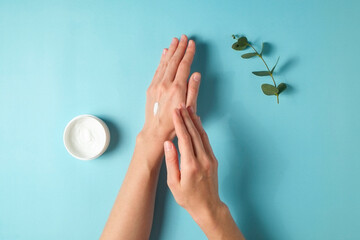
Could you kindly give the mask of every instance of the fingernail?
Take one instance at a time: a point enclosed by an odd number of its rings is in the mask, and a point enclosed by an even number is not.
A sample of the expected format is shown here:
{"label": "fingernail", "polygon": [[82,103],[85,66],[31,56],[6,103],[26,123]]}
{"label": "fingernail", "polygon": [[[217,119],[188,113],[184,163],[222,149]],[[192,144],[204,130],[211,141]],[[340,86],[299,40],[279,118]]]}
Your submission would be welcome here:
{"label": "fingernail", "polygon": [[173,38],[171,44],[175,44],[177,40],[177,38]]}
{"label": "fingernail", "polygon": [[196,81],[200,81],[201,77],[201,75],[199,74],[195,74],[194,77],[195,82]]}
{"label": "fingernail", "polygon": [[192,106],[190,106],[189,105],[188,110],[191,114],[194,113],[194,110]]}
{"label": "fingernail", "polygon": [[172,150],[172,145],[169,141],[165,141],[164,144],[164,149],[165,151],[169,151]]}
{"label": "fingernail", "polygon": [[163,55],[165,55],[167,50],[166,47],[163,51]]}
{"label": "fingernail", "polygon": [[183,33],[180,40],[180,41],[184,41],[185,39],[185,35]]}
{"label": "fingernail", "polygon": [[185,104],[183,103],[180,104],[181,108],[185,108]]}

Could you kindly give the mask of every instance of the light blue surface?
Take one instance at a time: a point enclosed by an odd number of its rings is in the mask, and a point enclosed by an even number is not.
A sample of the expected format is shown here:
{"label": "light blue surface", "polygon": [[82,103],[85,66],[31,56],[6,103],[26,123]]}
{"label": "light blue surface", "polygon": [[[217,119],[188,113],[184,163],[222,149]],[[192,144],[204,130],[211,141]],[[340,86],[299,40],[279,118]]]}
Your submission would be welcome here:
{"label": "light blue surface", "polygon": [[[219,162],[219,178],[221,197],[229,206],[236,221],[248,239],[359,239],[360,231],[359,182],[360,160],[359,63],[360,45],[359,18],[360,2],[331,0],[277,1],[258,0],[250,1],[72,1],[32,1],[0,0],[0,239],[97,239],[102,230],[126,171],[132,154],[136,135],[142,127],[144,115],[145,92],[152,78],[163,48],[168,46],[172,37],[184,33],[198,41],[198,50],[192,71],[202,71],[203,77],[199,103],[199,110]],[[63,130],[69,120],[83,113],[93,114],[104,119],[109,125],[112,136],[111,148],[99,159],[87,162],[76,160],[67,153],[62,141]],[[207,239],[189,215],[175,203],[166,185],[163,171],[160,180],[152,239]],[[233,33],[244,34],[259,47],[262,40],[271,43],[271,51],[266,58],[271,66],[281,55],[276,80],[287,83],[290,87],[280,98],[280,105],[276,104],[275,98],[263,96],[260,84],[271,80],[251,75],[252,70],[264,70],[259,59],[243,60],[239,53],[231,49]]]}

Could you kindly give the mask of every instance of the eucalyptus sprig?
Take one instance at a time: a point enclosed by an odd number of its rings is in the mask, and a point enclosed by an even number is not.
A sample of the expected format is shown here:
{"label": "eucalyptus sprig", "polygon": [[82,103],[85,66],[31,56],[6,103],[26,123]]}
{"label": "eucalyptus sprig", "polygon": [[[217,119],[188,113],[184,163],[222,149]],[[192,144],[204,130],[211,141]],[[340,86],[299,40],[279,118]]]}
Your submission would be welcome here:
{"label": "eucalyptus sprig", "polygon": [[252,73],[257,76],[263,77],[264,76],[270,76],[273,82],[273,85],[269,84],[263,84],[262,83],[261,88],[264,94],[269,96],[274,95],[277,97],[277,102],[279,105],[279,96],[286,88],[287,87],[285,83],[280,83],[277,87],[273,74],[276,67],[278,63],[280,57],[279,56],[275,64],[271,70],[269,68],[263,57],[264,43],[262,44],[262,48],[260,52],[260,53],[255,49],[251,43],[249,43],[246,37],[239,37],[235,35],[232,35],[233,39],[237,39],[237,43],[236,41],[232,46],[233,49],[239,51],[245,50],[248,47],[250,47],[255,51],[241,55],[242,58],[247,59],[258,56],[263,62],[265,65],[267,70],[265,71],[253,71]]}

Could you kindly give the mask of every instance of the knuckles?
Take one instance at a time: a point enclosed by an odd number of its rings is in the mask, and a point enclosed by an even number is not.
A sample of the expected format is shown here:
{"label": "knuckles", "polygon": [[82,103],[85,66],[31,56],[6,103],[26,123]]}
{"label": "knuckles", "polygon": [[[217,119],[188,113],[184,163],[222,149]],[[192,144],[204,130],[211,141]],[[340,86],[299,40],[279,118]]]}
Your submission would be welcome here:
{"label": "knuckles", "polygon": [[178,56],[174,56],[169,60],[169,64],[171,67],[178,66],[181,60]]}
{"label": "knuckles", "polygon": [[207,159],[206,158],[203,164],[203,170],[207,173],[211,171],[213,166],[212,166],[211,162]]}
{"label": "knuckles", "polygon": [[195,165],[197,164],[191,164],[187,169],[187,173],[188,175],[194,177],[192,176],[196,176],[201,172],[198,166]]}
{"label": "knuckles", "polygon": [[168,61],[164,60],[160,62],[159,66],[158,70],[159,68],[159,72],[160,70],[163,71],[161,70],[166,69],[167,63],[167,62]]}
{"label": "knuckles", "polygon": [[215,158],[214,157],[213,164],[216,171],[218,168],[218,160]]}
{"label": "knuckles", "polygon": [[184,133],[182,137],[182,140],[184,144],[188,145],[192,144],[191,141],[191,137],[186,133]]}
{"label": "knuckles", "polygon": [[176,82],[172,84],[172,90],[175,92],[182,90],[182,88],[180,84]]}
{"label": "knuckles", "polygon": [[208,136],[204,129],[201,129],[200,134],[201,137],[205,139],[208,139]]}
{"label": "knuckles", "polygon": [[154,89],[153,85],[150,85],[146,91],[147,98],[148,97],[149,97],[153,95]]}
{"label": "knuckles", "polygon": [[179,69],[182,71],[188,68],[189,68],[189,67],[191,64],[189,60],[185,59],[184,59],[180,62],[179,66]]}
{"label": "knuckles", "polygon": [[159,84],[158,87],[159,92],[164,93],[162,92],[166,92],[167,88],[168,88],[166,83],[164,82],[163,82]]}
{"label": "knuckles", "polygon": [[212,158],[212,157],[205,155],[201,157],[196,157],[199,159],[194,159],[190,161],[189,162],[185,170],[184,168],[184,171],[186,171],[187,175],[191,177],[192,178],[196,178],[196,179],[211,175],[215,172],[216,172],[218,168],[218,164],[217,160]]}
{"label": "knuckles", "polygon": [[186,203],[185,205],[185,201],[183,197],[177,196],[174,195],[175,200],[179,206],[180,204],[181,207],[185,207]]}
{"label": "knuckles", "polygon": [[174,189],[176,184],[173,180],[167,179],[167,184],[170,189]]}
{"label": "knuckles", "polygon": [[192,92],[194,95],[198,90],[198,85],[194,84],[189,84],[189,88],[188,91]]}

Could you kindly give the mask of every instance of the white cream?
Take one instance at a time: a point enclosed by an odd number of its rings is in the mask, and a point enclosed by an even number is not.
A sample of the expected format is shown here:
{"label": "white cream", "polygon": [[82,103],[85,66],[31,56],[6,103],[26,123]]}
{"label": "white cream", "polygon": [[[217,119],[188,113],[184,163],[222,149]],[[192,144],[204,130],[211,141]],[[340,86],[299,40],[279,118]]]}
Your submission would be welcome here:
{"label": "white cream", "polygon": [[156,115],[158,111],[159,103],[157,102],[154,103],[154,107],[153,111],[154,115]]}
{"label": "white cream", "polygon": [[106,149],[109,143],[110,136],[109,131],[106,125],[103,121],[99,119],[94,116],[88,115],[80,115],[69,122],[65,130],[64,137],[64,142],[67,149],[70,154],[79,159],[84,160],[88,160],[96,158],[100,156]]}

